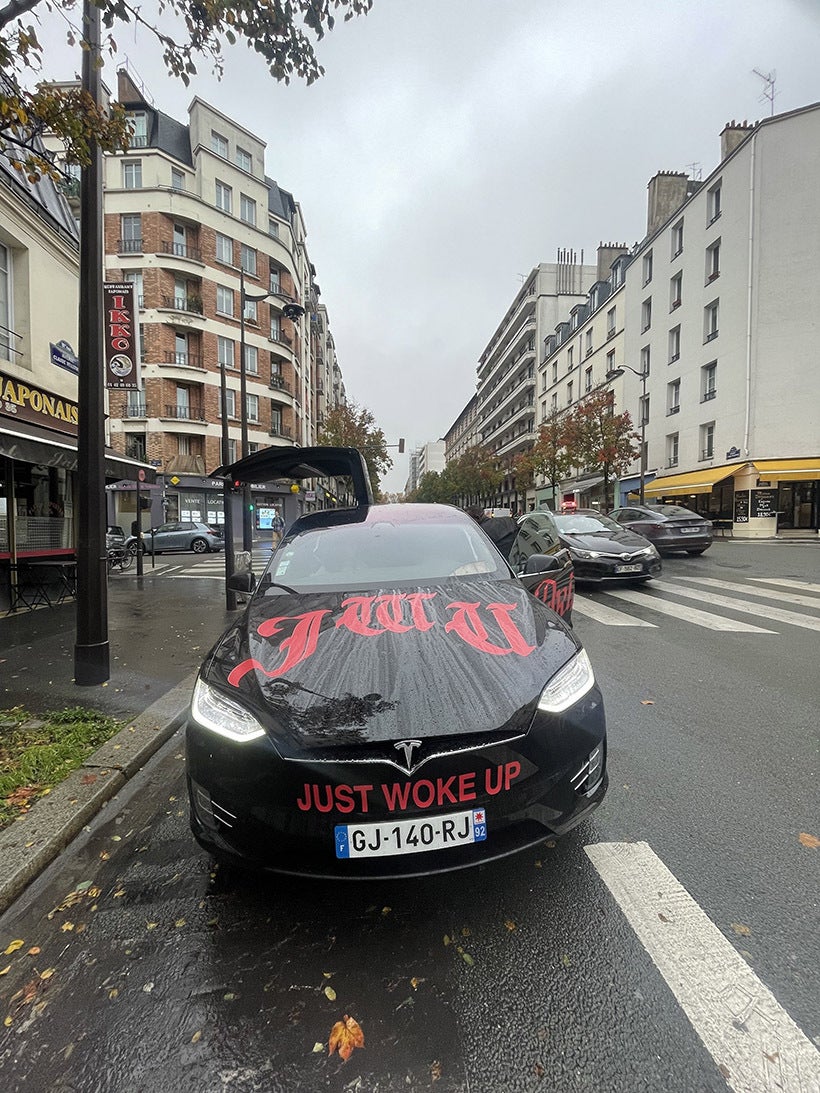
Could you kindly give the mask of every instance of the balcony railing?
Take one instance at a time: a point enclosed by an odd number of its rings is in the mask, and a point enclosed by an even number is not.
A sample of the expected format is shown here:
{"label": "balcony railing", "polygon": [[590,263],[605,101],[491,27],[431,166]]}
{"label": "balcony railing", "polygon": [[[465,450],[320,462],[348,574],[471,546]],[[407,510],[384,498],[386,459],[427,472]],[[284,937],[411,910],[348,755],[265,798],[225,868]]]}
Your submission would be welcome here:
{"label": "balcony railing", "polygon": [[192,247],[175,241],[163,241],[161,244],[161,253],[172,255],[178,257],[187,258],[201,263],[201,251],[197,248]]}
{"label": "balcony railing", "polygon": [[701,455],[702,460],[710,459],[714,458],[714,448],[707,448],[702,450]]}
{"label": "balcony railing", "polygon": [[703,402],[711,400],[716,397],[716,388],[706,390],[703,394],[702,399]]}
{"label": "balcony railing", "polygon": [[667,410],[667,416],[673,415],[679,413],[680,409],[680,405],[672,405]]}
{"label": "balcony railing", "polygon": [[296,302],[296,297],[290,292],[285,289],[280,283],[271,281],[269,287],[269,294],[290,302]]}
{"label": "balcony railing", "polygon": [[290,393],[292,392],[291,386],[285,378],[280,374],[273,373],[270,378],[269,385],[271,389],[284,391]]}
{"label": "balcony railing", "polygon": [[143,253],[143,242],[142,238],[135,238],[131,239],[118,239],[118,253],[123,254],[139,254]]}
{"label": "balcony railing", "polygon": [[142,418],[147,418],[147,407],[145,403],[128,403],[125,408],[123,417],[127,419]]}
{"label": "balcony railing", "polygon": [[203,304],[201,298],[194,296],[175,296],[162,295],[162,306],[166,308],[194,313],[203,315]]}
{"label": "balcony railing", "polygon": [[293,434],[291,429],[280,425],[272,425],[270,429],[269,435],[286,439],[291,440],[293,439]]}
{"label": "balcony railing", "polygon": [[164,417],[178,420],[204,422],[206,419],[203,406],[197,406],[180,404],[170,405],[166,404]]}
{"label": "balcony railing", "polygon": [[269,338],[270,341],[277,344],[282,344],[292,348],[292,340],[290,336],[282,330],[271,331]]}
{"label": "balcony railing", "polygon": [[202,358],[201,354],[188,352],[175,352],[165,350],[165,363],[183,367],[202,368]]}

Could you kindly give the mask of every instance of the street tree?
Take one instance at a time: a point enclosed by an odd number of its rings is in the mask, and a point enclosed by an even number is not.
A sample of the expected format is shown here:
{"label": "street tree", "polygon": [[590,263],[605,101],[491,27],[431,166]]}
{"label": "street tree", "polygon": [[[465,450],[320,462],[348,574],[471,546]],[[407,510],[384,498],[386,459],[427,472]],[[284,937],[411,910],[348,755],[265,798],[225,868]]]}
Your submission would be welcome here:
{"label": "street tree", "polygon": [[640,437],[634,430],[629,412],[614,413],[614,397],[611,391],[600,390],[592,392],[579,402],[564,419],[563,440],[570,465],[601,473],[603,480],[605,509],[611,508],[610,485],[613,478],[620,477],[640,454]]}
{"label": "street tree", "polygon": [[389,470],[393,463],[388,453],[384,432],[375,426],[375,419],[371,411],[351,400],[345,405],[340,405],[329,412],[319,439],[320,444],[333,446],[354,447],[361,451],[366,461],[374,497],[378,499],[380,495],[379,480]]}
{"label": "street tree", "polygon": [[[274,79],[287,83],[294,77],[313,83],[324,71],[316,56],[313,43],[334,27],[336,13],[346,21],[370,10],[373,0],[214,0],[160,0],[158,20],[152,22],[142,5],[132,0],[92,0],[100,10],[102,24],[107,31],[103,47],[113,57],[119,52],[113,31],[127,27],[139,28],[156,41],[168,73],[188,85],[203,62],[220,78],[224,71],[223,47],[244,41],[247,47],[262,57]],[[82,88],[37,81],[43,70],[43,50],[36,29],[46,15],[64,20],[69,44],[89,49],[83,33],[82,0],[0,0],[0,153],[5,152],[20,170],[24,170],[35,179],[44,173],[58,175],[57,161],[43,150],[39,139],[46,131],[55,135],[64,148],[60,158],[67,163],[88,165],[92,140],[108,153],[128,149],[131,134],[123,108],[115,104],[102,113]]]}
{"label": "street tree", "polygon": [[466,504],[476,503],[495,492],[503,480],[503,473],[494,454],[485,446],[475,445],[465,450],[456,462],[458,469],[461,500]]}
{"label": "street tree", "polygon": [[568,474],[572,465],[572,460],[566,446],[564,415],[554,409],[540,428],[537,438],[532,448],[518,457],[516,471],[529,485],[537,476],[543,478],[548,486],[555,492]]}

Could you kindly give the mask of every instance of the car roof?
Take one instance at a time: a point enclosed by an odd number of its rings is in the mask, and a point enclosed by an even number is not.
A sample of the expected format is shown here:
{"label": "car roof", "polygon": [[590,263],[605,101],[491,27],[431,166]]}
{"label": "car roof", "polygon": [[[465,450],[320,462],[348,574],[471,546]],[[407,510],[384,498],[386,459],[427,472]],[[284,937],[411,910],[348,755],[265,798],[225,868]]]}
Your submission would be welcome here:
{"label": "car roof", "polygon": [[299,517],[289,528],[289,535],[303,531],[343,526],[355,523],[363,523],[374,527],[380,524],[405,525],[441,524],[441,523],[478,525],[463,511],[453,506],[441,504],[392,503],[388,504],[361,505],[353,508],[322,510]]}

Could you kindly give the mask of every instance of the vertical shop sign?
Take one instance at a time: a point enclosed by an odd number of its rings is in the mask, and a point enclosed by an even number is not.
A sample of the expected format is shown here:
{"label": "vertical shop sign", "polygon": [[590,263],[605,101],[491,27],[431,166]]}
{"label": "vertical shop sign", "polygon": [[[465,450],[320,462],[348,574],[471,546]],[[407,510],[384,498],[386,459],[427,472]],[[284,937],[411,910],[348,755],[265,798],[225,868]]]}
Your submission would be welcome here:
{"label": "vertical shop sign", "polygon": [[104,283],[104,352],[106,387],[112,389],[139,390],[141,386],[139,368],[138,325],[136,321],[134,285],[130,282]]}

